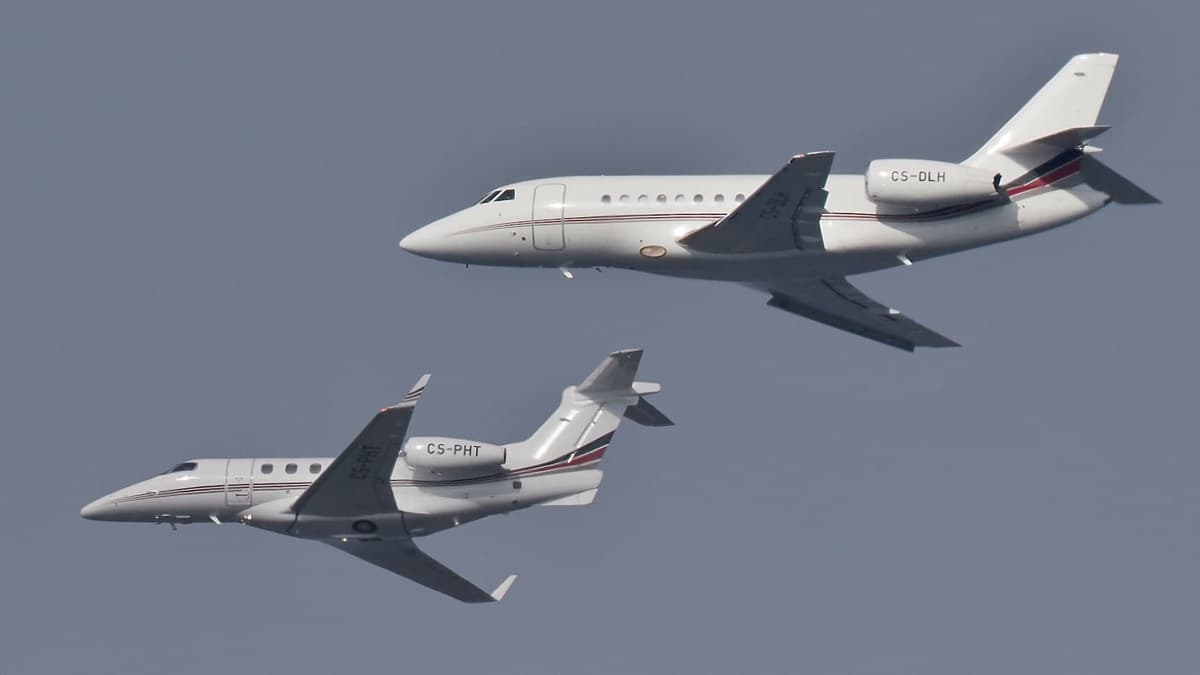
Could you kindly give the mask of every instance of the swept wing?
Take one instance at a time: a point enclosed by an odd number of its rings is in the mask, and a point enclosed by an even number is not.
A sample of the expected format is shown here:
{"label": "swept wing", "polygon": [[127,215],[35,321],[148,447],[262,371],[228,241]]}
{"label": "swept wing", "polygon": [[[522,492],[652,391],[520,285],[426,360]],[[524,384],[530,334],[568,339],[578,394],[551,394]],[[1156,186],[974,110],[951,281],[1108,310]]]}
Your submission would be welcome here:
{"label": "swept wing", "polygon": [[823,248],[819,218],[827,197],[824,187],[832,165],[834,152],[822,151],[795,156],[777,173],[769,179],[736,208],[720,220],[681,239],[681,243],[700,251],[715,253],[747,253],[795,249],[810,250]]}
{"label": "swept wing", "polygon": [[903,314],[868,297],[843,277],[819,280],[780,280],[772,282],[759,282],[752,285],[771,294],[769,305],[881,343],[912,352],[917,347],[956,347],[957,343],[909,318]]}
{"label": "swept wing", "polygon": [[376,539],[329,540],[332,546],[363,560],[411,580],[428,588],[468,603],[494,602],[502,599],[516,579],[516,575],[510,575],[492,592],[487,592],[468,581],[420,550],[410,539],[380,540]]}
{"label": "swept wing", "polygon": [[404,440],[415,407],[430,376],[425,374],[398,404],[381,409],[354,440],[308,488],[293,502],[292,511],[297,514],[325,516],[351,516],[363,514],[393,512],[397,510],[390,482],[392,473]]}
{"label": "swept wing", "polygon": [[[416,405],[429,379],[425,374],[398,404],[381,409],[352,442],[293,504],[292,511],[298,515],[346,517],[398,511],[391,485],[391,476],[407,433],[407,429]],[[429,588],[465,602],[491,602],[500,600],[516,578],[513,574],[491,594],[477,587],[423,552],[408,538],[345,537],[323,540],[330,545],[365,561],[388,570]]]}

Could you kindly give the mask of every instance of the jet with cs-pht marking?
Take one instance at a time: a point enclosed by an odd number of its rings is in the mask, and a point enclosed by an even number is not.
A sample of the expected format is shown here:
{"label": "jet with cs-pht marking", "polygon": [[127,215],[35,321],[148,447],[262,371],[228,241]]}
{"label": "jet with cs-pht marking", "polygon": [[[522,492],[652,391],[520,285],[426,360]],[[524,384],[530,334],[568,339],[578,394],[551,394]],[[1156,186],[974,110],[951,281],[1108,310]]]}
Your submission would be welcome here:
{"label": "jet with cs-pht marking", "polygon": [[464,602],[500,601],[517,577],[512,574],[490,593],[472,584],[418,549],[413,539],[492,515],[507,513],[533,506],[570,506],[591,504],[604,474],[599,465],[623,416],[646,426],[668,426],[672,422],[644,398],[661,390],[658,384],[633,381],[643,353],[639,349],[612,353],[581,383],[564,389],[559,407],[529,439],[502,446],[455,438],[407,437],[408,424],[429,377],[424,375],[399,403],[381,410],[337,458],[239,458],[195,459],[93,501],[80,511],[84,519],[177,524],[237,522],[285,535],[319,541]]}
{"label": "jet with cs-pht marking", "polygon": [[571,267],[618,267],[665,275],[739,282],[769,294],[768,305],[901,349],[958,346],[955,342],[863,294],[845,277],[952,253],[1048,230],[1088,215],[1111,202],[1134,204],[1156,203],[1156,199],[1097,160],[1089,140],[1110,128],[1096,123],[1119,57],[1099,53],[1076,55],[981,148],[961,163],[913,159],[884,159],[872,161],[864,175],[830,175],[833,152],[817,152],[796,156],[775,175],[651,176],[572,176],[525,181],[496,188],[474,205],[418,229],[401,240],[401,248],[428,258],[469,264],[560,268],[569,279]]}

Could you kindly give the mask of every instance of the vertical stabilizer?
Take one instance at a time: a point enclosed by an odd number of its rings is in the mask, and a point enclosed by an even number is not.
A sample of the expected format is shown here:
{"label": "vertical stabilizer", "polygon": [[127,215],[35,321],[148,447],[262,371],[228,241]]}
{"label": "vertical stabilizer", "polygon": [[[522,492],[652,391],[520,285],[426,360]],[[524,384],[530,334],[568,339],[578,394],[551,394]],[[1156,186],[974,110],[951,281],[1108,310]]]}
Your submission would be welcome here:
{"label": "vertical stabilizer", "polygon": [[963,163],[1001,172],[1007,180],[1108,129],[1096,123],[1118,61],[1117,54],[1095,53],[1076,55],[1064,66],[981,148]]}
{"label": "vertical stabilizer", "polygon": [[536,462],[574,451],[616,431],[627,407],[638,404],[639,395],[632,385],[643,353],[640,349],[614,352],[598,365],[580,384],[564,388],[559,407],[528,440],[507,446],[511,463]]}
{"label": "vertical stabilizer", "polygon": [[576,387],[576,392],[586,396],[598,396],[602,397],[613,394],[622,395],[633,392],[632,387],[643,352],[639,349],[631,349],[612,353],[594,369],[592,373]]}
{"label": "vertical stabilizer", "polygon": [[[643,397],[658,392],[660,387],[655,383],[634,382],[642,354],[640,349],[616,351],[603,360],[580,384],[564,388],[558,409],[527,440],[507,445],[509,467],[536,466],[553,466],[574,469],[592,465],[601,459],[617,428],[626,417],[644,425],[664,426],[672,423],[661,412],[644,401]],[[590,503],[602,474],[597,470],[595,484],[574,497],[555,500],[556,505],[574,505]]]}

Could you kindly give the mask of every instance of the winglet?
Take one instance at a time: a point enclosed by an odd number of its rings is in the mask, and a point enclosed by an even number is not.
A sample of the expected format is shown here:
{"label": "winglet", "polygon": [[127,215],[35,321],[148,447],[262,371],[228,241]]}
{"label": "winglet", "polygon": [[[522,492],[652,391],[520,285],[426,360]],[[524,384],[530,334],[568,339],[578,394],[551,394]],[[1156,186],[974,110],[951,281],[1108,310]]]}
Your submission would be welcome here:
{"label": "winglet", "polygon": [[430,378],[430,374],[424,374],[402,399],[399,403],[390,408],[405,407],[415,407],[425,388]]}
{"label": "winglet", "polygon": [[517,579],[517,574],[511,574],[493,591],[490,594],[494,602],[498,602],[502,600]]}

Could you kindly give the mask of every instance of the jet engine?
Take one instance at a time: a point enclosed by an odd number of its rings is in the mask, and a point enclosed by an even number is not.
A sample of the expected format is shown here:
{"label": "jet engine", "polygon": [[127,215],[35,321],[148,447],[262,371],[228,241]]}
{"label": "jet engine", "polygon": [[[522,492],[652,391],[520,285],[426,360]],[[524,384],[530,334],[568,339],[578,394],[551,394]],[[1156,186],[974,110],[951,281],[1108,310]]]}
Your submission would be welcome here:
{"label": "jet engine", "polygon": [[440,437],[411,437],[405,445],[405,461],[412,468],[439,472],[448,471],[475,470],[500,467],[506,460],[506,448],[499,446],[463,439]]}
{"label": "jet engine", "polygon": [[924,160],[894,159],[882,159],[871,162],[866,173],[866,193],[871,202],[916,207],[923,207],[974,202],[991,198],[1003,193],[999,186],[1001,176],[986,170],[947,162]]}

